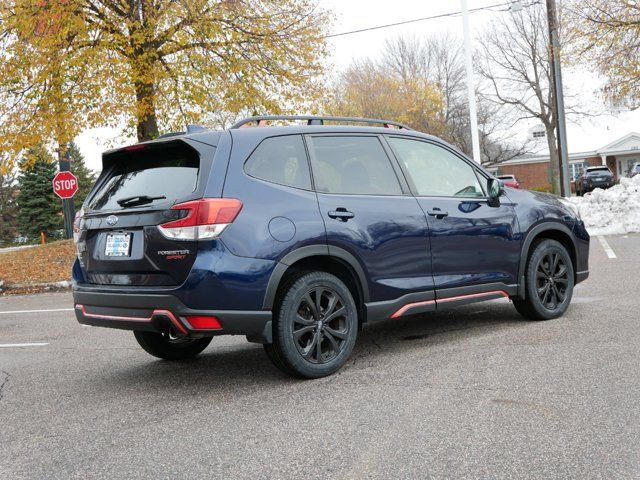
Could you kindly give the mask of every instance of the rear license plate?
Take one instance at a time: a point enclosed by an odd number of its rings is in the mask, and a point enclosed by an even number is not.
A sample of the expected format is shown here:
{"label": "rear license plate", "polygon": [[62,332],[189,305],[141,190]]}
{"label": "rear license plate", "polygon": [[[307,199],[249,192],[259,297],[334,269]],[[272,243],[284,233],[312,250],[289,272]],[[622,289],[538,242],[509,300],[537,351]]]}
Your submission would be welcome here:
{"label": "rear license plate", "polygon": [[598,177],[594,179],[596,180],[594,181],[602,181],[606,180],[602,177]]}
{"label": "rear license plate", "polygon": [[129,256],[130,252],[130,245],[131,233],[125,233],[123,234],[107,234],[105,252],[105,256],[119,256],[117,257]]}

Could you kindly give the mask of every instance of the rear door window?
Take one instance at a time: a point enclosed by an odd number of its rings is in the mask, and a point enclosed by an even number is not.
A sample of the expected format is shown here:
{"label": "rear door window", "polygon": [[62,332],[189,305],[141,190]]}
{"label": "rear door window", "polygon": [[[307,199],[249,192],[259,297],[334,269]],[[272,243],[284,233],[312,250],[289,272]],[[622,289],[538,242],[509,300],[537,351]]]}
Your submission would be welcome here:
{"label": "rear door window", "polygon": [[402,195],[402,190],[390,161],[379,139],[373,136],[313,136],[311,140],[314,153],[311,157],[315,186],[318,192],[337,194],[383,195]]}
{"label": "rear door window", "polygon": [[117,210],[133,206],[148,205],[156,203],[172,203],[187,196],[195,191],[197,184],[199,168],[199,158],[197,153],[188,147],[169,147],[165,149],[152,148],[123,152],[120,157],[107,173],[107,178],[94,194],[88,204],[89,208],[95,211],[104,210]]}
{"label": "rear door window", "polygon": [[307,157],[303,141],[300,135],[273,137],[263,140],[245,163],[245,172],[250,176],[273,183],[309,190],[311,189],[311,182]]}

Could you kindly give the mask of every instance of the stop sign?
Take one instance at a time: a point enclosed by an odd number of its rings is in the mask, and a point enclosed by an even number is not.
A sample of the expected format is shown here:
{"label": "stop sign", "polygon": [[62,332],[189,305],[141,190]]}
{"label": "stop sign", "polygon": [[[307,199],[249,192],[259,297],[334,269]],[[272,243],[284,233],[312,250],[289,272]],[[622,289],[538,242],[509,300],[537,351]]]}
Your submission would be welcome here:
{"label": "stop sign", "polygon": [[72,198],[78,189],[78,182],[76,177],[69,171],[61,171],[54,176],[53,183],[53,190],[55,194],[64,199]]}

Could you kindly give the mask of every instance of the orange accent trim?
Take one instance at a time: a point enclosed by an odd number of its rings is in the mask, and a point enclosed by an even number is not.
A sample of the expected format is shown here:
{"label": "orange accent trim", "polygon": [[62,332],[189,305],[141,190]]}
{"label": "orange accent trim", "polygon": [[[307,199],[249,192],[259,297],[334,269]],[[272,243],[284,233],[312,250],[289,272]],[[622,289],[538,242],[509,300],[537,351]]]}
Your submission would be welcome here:
{"label": "orange accent trim", "polygon": [[391,317],[392,318],[397,318],[403,315],[407,310],[420,306],[432,304],[434,304],[437,302],[434,300],[430,300],[428,301],[424,301],[406,304],[394,313]]}
{"label": "orange accent trim", "polygon": [[122,320],[133,321],[146,322],[151,321],[152,317],[146,318],[126,316],[107,315],[91,313],[87,312],[84,305],[77,304],[75,307],[76,309],[80,309],[83,315],[90,318],[105,319]]}
{"label": "orange accent trim", "polygon": [[508,293],[504,291],[488,291],[490,292],[485,292],[473,294],[462,295],[460,296],[448,297],[441,299],[435,300],[438,302],[447,302],[470,298],[474,298],[498,294],[504,297],[509,297]]}
{"label": "orange accent trim", "polygon": [[175,316],[173,313],[167,310],[154,310],[152,316],[152,317],[156,315],[163,315],[167,316],[176,327],[179,330],[184,334],[187,336],[188,332],[182,324]]}
{"label": "orange accent trim", "polygon": [[182,333],[186,335],[189,333],[175,315],[171,311],[158,309],[153,311],[151,317],[137,317],[127,316],[107,315],[91,313],[87,312],[84,305],[76,304],[74,308],[81,310],[84,317],[111,320],[133,321],[138,322],[149,322],[157,315],[163,315],[169,318],[176,328]]}
{"label": "orange accent trim", "polygon": [[462,295],[426,301],[411,303],[405,305],[392,314],[390,318],[397,318],[405,314],[409,310],[416,307],[425,305],[443,303],[464,299],[484,297],[494,295],[499,295],[508,298],[509,294],[504,291],[499,290],[495,291],[492,291],[472,294]]}

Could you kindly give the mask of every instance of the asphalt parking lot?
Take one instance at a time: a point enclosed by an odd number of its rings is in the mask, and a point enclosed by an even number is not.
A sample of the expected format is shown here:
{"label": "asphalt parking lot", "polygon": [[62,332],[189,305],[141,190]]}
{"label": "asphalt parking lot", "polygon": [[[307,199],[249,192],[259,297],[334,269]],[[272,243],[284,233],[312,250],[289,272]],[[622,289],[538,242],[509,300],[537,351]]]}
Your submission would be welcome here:
{"label": "asphalt parking lot", "polygon": [[615,258],[611,259],[596,237],[591,242],[591,277],[575,290],[573,304],[564,318],[547,322],[522,321],[508,301],[487,302],[427,316],[376,324],[361,332],[352,361],[338,374],[321,380],[299,381],[283,376],[269,363],[260,345],[250,344],[241,337],[217,338],[197,360],[178,364],[158,361],[139,348],[130,332],[84,327],[74,320],[70,293],[0,297],[0,479],[186,478],[577,478],[640,478],[640,235],[606,237]]}

